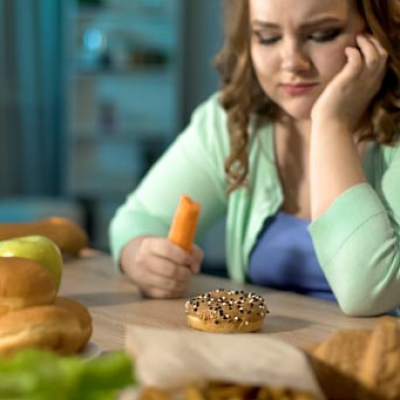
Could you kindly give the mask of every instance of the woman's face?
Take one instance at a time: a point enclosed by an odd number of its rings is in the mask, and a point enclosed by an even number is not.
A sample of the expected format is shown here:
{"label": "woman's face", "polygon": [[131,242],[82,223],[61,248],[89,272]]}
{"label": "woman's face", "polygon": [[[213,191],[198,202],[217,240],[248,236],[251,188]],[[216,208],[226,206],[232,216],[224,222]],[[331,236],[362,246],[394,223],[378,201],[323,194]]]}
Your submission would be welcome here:
{"label": "woman's face", "polygon": [[356,10],[354,0],[249,0],[250,14],[251,44],[251,57],[257,77],[261,86],[269,98],[277,104],[288,114],[298,120],[309,118],[313,104],[329,82],[344,67],[346,60],[344,49],[348,46],[355,46],[355,36],[364,30],[365,24]]}

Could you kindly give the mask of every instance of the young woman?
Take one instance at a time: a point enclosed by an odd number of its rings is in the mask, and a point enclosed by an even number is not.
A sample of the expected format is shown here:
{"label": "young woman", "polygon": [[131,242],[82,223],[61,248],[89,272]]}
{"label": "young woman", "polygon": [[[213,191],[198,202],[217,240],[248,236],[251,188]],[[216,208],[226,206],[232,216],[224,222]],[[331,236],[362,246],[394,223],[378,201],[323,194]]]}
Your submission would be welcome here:
{"label": "young woman", "polygon": [[196,246],[190,255],[165,239],[181,193],[187,194],[202,205],[198,234],[202,234],[224,213],[227,217],[227,266],[232,279],[335,300],[348,315],[375,315],[400,307],[400,149],[396,144],[400,127],[400,2],[395,0],[227,0],[226,5],[226,42],[217,59],[222,85],[221,91],[213,96],[196,110],[189,125],[116,213],[110,228],[113,253],[122,270],[150,297],[166,298],[182,296],[187,288],[191,274],[199,271],[203,252]]}

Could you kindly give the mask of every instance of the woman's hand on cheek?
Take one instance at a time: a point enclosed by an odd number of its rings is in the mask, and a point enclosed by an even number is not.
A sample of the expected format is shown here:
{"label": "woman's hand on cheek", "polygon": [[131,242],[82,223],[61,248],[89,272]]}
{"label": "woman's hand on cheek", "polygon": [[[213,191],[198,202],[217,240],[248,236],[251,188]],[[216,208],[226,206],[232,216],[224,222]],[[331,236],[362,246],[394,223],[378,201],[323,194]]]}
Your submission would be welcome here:
{"label": "woman's hand on cheek", "polygon": [[357,130],[359,124],[371,101],[380,89],[386,70],[387,52],[373,36],[369,35],[358,35],[356,39],[358,48],[348,47],[345,50],[347,61],[343,68],[330,82],[314,104],[311,115],[312,122],[333,120],[341,123],[353,132]]}

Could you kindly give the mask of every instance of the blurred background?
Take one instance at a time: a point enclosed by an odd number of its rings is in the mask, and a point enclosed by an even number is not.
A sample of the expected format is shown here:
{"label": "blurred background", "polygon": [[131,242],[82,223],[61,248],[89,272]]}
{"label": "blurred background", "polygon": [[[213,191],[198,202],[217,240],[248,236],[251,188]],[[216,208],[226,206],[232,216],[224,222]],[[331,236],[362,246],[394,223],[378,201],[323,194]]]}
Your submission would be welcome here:
{"label": "blurred background", "polygon": [[[78,222],[88,231],[92,247],[108,252],[108,224],[116,209],[156,159],[188,122],[193,109],[218,88],[218,77],[211,61],[223,42],[221,0],[0,0],[0,222],[23,222],[55,215],[65,216]],[[205,268],[216,271],[224,265],[223,221],[219,221],[202,244],[206,253]]]}

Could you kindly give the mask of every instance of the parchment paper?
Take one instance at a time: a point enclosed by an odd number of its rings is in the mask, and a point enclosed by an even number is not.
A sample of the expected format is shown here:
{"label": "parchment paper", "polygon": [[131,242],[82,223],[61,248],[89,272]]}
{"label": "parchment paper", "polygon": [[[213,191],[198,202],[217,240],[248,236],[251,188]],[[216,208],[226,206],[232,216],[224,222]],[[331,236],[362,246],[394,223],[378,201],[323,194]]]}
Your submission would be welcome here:
{"label": "parchment paper", "polygon": [[126,328],[126,349],[135,359],[137,376],[141,385],[154,385],[167,389],[175,389],[189,382],[203,382],[209,380],[221,380],[230,382],[289,387],[313,392],[320,400],[324,398],[311,369],[305,355],[298,349],[284,342],[263,335],[251,334],[218,334],[195,331],[183,331],[131,325]]}

